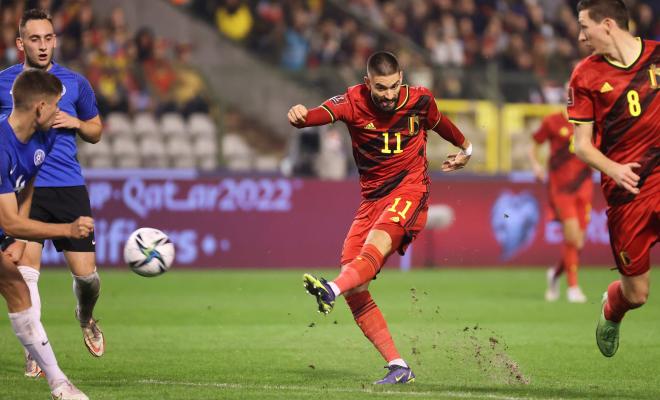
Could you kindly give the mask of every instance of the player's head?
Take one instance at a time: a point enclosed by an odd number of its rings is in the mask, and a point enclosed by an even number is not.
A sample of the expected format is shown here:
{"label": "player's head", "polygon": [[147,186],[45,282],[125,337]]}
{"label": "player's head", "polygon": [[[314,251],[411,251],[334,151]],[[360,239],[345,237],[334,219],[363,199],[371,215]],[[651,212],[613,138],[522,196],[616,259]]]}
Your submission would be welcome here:
{"label": "player's head", "polygon": [[18,75],[13,84],[11,92],[15,111],[33,116],[37,130],[44,131],[49,129],[52,125],[58,110],[58,102],[61,96],[63,88],[61,81],[53,75],[45,71],[38,69],[26,69]]}
{"label": "player's head", "polygon": [[19,36],[16,40],[17,48],[25,53],[25,64],[30,67],[34,68],[47,69],[52,61],[54,50],[56,46],[56,37],[51,17],[46,11],[38,9],[31,9],[24,12],[19,24]]}
{"label": "player's head", "polygon": [[597,54],[604,54],[612,42],[612,34],[619,30],[628,32],[628,28],[629,14],[625,4],[622,0],[582,0],[577,4],[578,18],[580,29],[579,40],[583,42]]}
{"label": "player's head", "polygon": [[374,104],[383,111],[389,112],[394,111],[398,103],[400,87],[402,83],[402,72],[396,57],[390,52],[381,51],[375,53],[370,56],[367,62],[367,76],[365,76],[365,84],[369,87]]}

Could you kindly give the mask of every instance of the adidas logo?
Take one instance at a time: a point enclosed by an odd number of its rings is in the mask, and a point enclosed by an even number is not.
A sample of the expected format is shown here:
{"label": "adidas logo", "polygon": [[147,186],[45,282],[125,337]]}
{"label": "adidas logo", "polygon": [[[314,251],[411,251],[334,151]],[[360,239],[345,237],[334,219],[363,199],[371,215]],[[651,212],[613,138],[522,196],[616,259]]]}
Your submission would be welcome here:
{"label": "adidas logo", "polygon": [[374,122],[371,122],[365,126],[364,129],[373,130],[377,129],[376,128],[374,124],[372,123]]}
{"label": "adidas logo", "polygon": [[605,93],[609,92],[613,90],[613,87],[607,82],[605,82],[600,89],[600,93]]}

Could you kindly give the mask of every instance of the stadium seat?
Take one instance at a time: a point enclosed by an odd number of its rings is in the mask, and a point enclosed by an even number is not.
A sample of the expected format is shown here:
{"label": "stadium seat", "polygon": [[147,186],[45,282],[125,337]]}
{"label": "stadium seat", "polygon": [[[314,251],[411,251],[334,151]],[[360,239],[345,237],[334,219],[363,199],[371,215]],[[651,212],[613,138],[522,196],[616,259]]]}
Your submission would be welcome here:
{"label": "stadium seat", "polygon": [[195,140],[193,148],[194,155],[197,160],[197,165],[200,169],[205,170],[212,170],[216,168],[218,163],[217,156],[217,148],[215,140],[203,137],[200,137]]}
{"label": "stadium seat", "polygon": [[167,137],[171,138],[177,136],[187,136],[187,128],[184,120],[182,116],[178,113],[164,113],[160,119],[160,132]]}
{"label": "stadium seat", "polygon": [[223,135],[222,142],[222,158],[226,161],[228,169],[235,171],[246,171],[252,168],[254,155],[252,150],[247,143],[244,138],[237,134],[230,134]]}
{"label": "stadium seat", "polygon": [[120,168],[140,168],[140,156],[136,142],[132,137],[124,136],[119,136],[112,142],[112,150],[115,161],[115,165]]}
{"label": "stadium seat", "polygon": [[188,138],[177,136],[171,138],[166,147],[171,162],[171,166],[175,168],[195,168],[195,158],[193,155],[193,148]]}
{"label": "stadium seat", "polygon": [[263,172],[275,172],[279,170],[279,166],[280,162],[278,157],[273,155],[260,155],[255,158],[254,168],[258,171]]}
{"label": "stadium seat", "polygon": [[108,134],[110,136],[118,136],[133,135],[133,126],[129,117],[127,114],[118,112],[111,112],[104,120],[104,134]]}
{"label": "stadium seat", "polygon": [[202,136],[205,137],[216,137],[216,127],[213,121],[209,115],[201,113],[194,113],[189,117],[187,125],[188,131],[191,136],[198,137]]}
{"label": "stadium seat", "polygon": [[142,160],[143,167],[150,168],[164,168],[168,167],[168,159],[165,147],[161,139],[156,137],[148,136],[141,139],[139,149]]}
{"label": "stadium seat", "polygon": [[136,115],[133,122],[133,128],[135,135],[141,138],[147,137],[160,136],[159,132],[160,132],[156,119],[152,113],[148,113],[144,112]]}
{"label": "stadium seat", "polygon": [[95,144],[84,142],[81,143],[79,150],[79,156],[86,160],[86,166],[94,168],[109,168],[113,167],[113,161],[110,147],[107,141],[102,140]]}

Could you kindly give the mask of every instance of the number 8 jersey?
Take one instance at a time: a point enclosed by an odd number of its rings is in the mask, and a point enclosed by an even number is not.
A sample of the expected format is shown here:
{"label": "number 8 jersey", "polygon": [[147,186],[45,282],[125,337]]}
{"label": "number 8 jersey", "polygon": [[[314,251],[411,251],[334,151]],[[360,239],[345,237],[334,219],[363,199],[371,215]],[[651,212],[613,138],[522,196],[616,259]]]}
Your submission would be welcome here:
{"label": "number 8 jersey", "polygon": [[614,180],[602,173],[601,185],[608,204],[612,206],[624,204],[636,199],[642,199],[660,192],[660,42],[642,40],[640,53],[631,65],[625,66],[599,55],[593,55],[580,62],[574,70],[570,81],[568,95],[568,110],[569,120],[574,123],[594,123],[594,143],[604,155],[618,163],[638,162],[642,167],[634,171],[640,176],[639,188],[641,192],[636,196],[617,186]]}
{"label": "number 8 jersey", "polygon": [[445,117],[439,112],[433,95],[427,88],[401,85],[397,107],[391,112],[386,112],[377,108],[373,101],[368,87],[364,84],[349,87],[345,94],[334,97],[324,102],[321,106],[329,115],[332,122],[340,120],[346,124],[351,135],[353,155],[359,172],[362,196],[368,200],[381,198],[392,192],[397,187],[405,185],[412,190],[417,189],[421,192],[428,191],[429,178],[427,172],[426,143],[428,130],[435,130],[444,138],[456,146],[462,145],[465,139],[459,130]]}

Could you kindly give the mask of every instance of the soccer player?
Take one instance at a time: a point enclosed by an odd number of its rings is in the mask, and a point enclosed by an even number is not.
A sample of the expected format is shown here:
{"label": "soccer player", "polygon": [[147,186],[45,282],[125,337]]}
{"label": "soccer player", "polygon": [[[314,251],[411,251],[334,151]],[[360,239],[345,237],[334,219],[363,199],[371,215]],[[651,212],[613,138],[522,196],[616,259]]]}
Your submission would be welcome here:
{"label": "soccer player", "polygon": [[[25,64],[18,64],[0,72],[0,112],[5,115],[12,107],[10,87],[17,75],[26,68],[34,68],[48,71],[60,79],[64,87],[64,93],[61,99],[53,127],[58,131],[50,157],[45,162],[35,182],[35,190],[30,217],[43,222],[64,223],[72,222],[80,216],[91,216],[91,209],[88,195],[77,158],[76,135],[88,142],[94,143],[100,141],[102,128],[93,91],[88,81],[78,74],[53,62],[53,52],[56,45],[56,37],[50,16],[46,12],[34,9],[24,12],[19,24],[19,36],[16,40],[17,48],[25,54]],[[92,355],[99,357],[104,353],[104,335],[93,317],[93,310],[100,293],[100,279],[96,271],[94,234],[81,239],[60,238],[53,241],[57,251],[64,251],[66,261],[73,275],[73,290],[77,299],[75,314],[81,326],[85,345]],[[28,241],[18,268],[30,289],[33,307],[40,313],[41,306],[38,284],[43,241]],[[37,376],[39,372],[36,363],[26,355],[26,376]]]}
{"label": "soccer player", "polygon": [[[80,217],[72,223],[53,224],[27,219],[32,198],[34,178],[50,151],[56,134],[52,131],[46,132],[55,121],[58,108],[57,104],[63,89],[61,82],[55,76],[39,70],[27,70],[17,77],[12,88],[14,108],[8,117],[0,119],[0,229],[0,237],[4,238],[5,234],[18,238],[41,239],[51,237],[83,238],[89,236],[93,229],[93,220],[89,217]],[[88,400],[87,396],[74,386],[59,368],[45,331],[40,321],[40,313],[32,306],[29,289],[9,254],[19,255],[24,245],[23,241],[16,241],[0,254],[0,292],[6,301],[13,330],[24,347],[45,373],[53,398],[72,400]]]}
{"label": "soccer player", "polygon": [[412,87],[402,84],[403,74],[394,55],[388,52],[377,52],[370,56],[367,63],[367,74],[363,84],[350,87],[345,94],[333,97],[318,107],[309,110],[303,105],[295,105],[288,112],[289,122],[296,127],[318,126],[341,120],[347,125],[352,139],[353,154],[360,176],[362,201],[343,245],[340,274],[331,282],[305,273],[303,277],[305,289],[317,299],[319,311],[327,314],[333,309],[336,297],[343,295],[359,327],[388,363],[388,373],[375,384],[411,383],[415,376],[396,348],[384,318],[371,296],[368,287],[390,255],[396,251],[402,254],[424,226],[427,216],[430,179],[427,174],[426,142],[428,129],[436,131],[445,139],[462,150],[443,161],[442,171],[451,171],[465,167],[472,153],[472,145],[449,120],[439,112],[432,93],[424,87]]}
{"label": "soccer player", "polygon": [[601,314],[596,331],[596,342],[603,355],[611,358],[618,350],[620,322],[627,311],[642,306],[647,300],[649,292],[651,247],[659,240],[660,230],[660,42],[633,37],[628,30],[629,14],[622,0],[581,0],[577,6],[580,29],[579,39],[593,50],[593,54],[578,64],[571,77],[568,101],[568,117],[575,125],[575,139],[576,155],[602,172],[601,184],[608,206],[607,212],[611,246],[620,277],[610,284],[604,296]]}
{"label": "soccer player", "polygon": [[542,182],[546,180],[546,172],[539,162],[539,148],[546,141],[550,143],[550,156],[548,160],[548,198],[556,219],[561,222],[564,240],[560,260],[556,267],[548,269],[547,278],[548,287],[544,296],[547,301],[556,301],[559,297],[559,278],[565,270],[568,284],[567,300],[572,303],[583,303],[587,300],[578,283],[579,252],[584,244],[584,233],[589,221],[593,188],[590,167],[575,156],[573,129],[564,112],[557,112],[544,118],[540,127],[533,135],[533,142],[528,154],[536,179]]}

